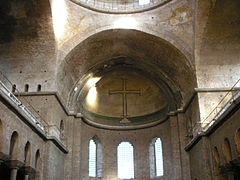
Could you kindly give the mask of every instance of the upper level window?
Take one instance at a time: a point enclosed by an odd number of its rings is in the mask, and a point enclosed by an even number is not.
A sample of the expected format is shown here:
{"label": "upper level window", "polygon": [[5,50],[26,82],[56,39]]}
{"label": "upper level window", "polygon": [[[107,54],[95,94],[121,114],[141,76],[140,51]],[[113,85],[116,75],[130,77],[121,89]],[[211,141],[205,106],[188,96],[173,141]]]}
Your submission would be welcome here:
{"label": "upper level window", "polygon": [[145,5],[150,3],[150,0],[139,0],[139,5]]}
{"label": "upper level window", "polygon": [[117,150],[118,166],[118,178],[123,179],[129,179],[134,178],[134,157],[133,153],[134,153],[132,144],[128,142],[121,142],[118,146]]}
{"label": "upper level window", "polygon": [[102,147],[97,138],[95,137],[89,141],[89,176],[92,177],[101,177],[102,175]]}
{"label": "upper level window", "polygon": [[150,146],[150,174],[152,178],[158,176],[162,176],[164,175],[163,162],[163,157],[162,146],[162,142],[160,138],[154,138]]}
{"label": "upper level window", "polygon": [[96,163],[97,149],[95,141],[91,139],[89,143],[89,176],[92,177],[96,177]]}

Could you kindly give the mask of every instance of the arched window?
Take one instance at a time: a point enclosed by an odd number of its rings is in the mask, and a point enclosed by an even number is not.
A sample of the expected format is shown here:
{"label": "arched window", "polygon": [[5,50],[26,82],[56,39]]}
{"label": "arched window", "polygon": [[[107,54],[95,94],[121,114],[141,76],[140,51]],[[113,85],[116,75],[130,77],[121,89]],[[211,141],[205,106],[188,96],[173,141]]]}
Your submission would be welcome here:
{"label": "arched window", "polygon": [[27,83],[25,86],[25,90],[23,91],[28,92],[29,90],[29,85]]}
{"label": "arched window", "polygon": [[17,158],[18,148],[18,134],[15,130],[12,134],[10,142],[10,149],[9,154],[11,158],[12,159]]}
{"label": "arched window", "polygon": [[118,146],[117,150],[118,168],[118,178],[123,179],[130,179],[134,178],[134,150],[132,144],[128,142],[121,142]]}
{"label": "arched window", "polygon": [[92,177],[102,177],[102,161],[103,157],[102,152],[102,146],[98,139],[95,137],[89,141],[89,176]]}
{"label": "arched window", "polygon": [[35,175],[35,180],[40,179],[41,179],[40,175],[41,177],[40,168],[40,162],[41,164],[40,159],[40,150],[38,149],[35,154],[35,160],[34,164],[36,172]]}
{"label": "arched window", "polygon": [[223,147],[223,151],[225,163],[229,163],[232,159],[231,148],[229,140],[226,138],[225,137]]}
{"label": "arched window", "polygon": [[240,128],[239,128],[236,133],[235,138],[236,149],[239,157],[240,155]]}
{"label": "arched window", "polygon": [[31,156],[31,146],[29,142],[27,142],[25,146],[24,153],[24,160],[25,166],[30,166]]}
{"label": "arched window", "polygon": [[40,157],[40,152],[39,148],[36,152],[35,157],[35,168],[38,172],[39,169]]}
{"label": "arched window", "polygon": [[150,164],[150,174],[151,178],[159,176],[163,176],[164,175],[163,162],[163,157],[162,146],[162,142],[160,138],[154,138],[151,143],[150,146],[149,152]]}
{"label": "arched window", "polygon": [[214,147],[213,154],[214,162],[215,174],[216,180],[220,180],[224,178],[222,176],[221,173],[220,168],[221,162],[220,161],[220,157],[217,147]]}
{"label": "arched window", "polygon": [[37,87],[37,92],[40,92],[41,90],[41,85],[39,83]]}
{"label": "arched window", "polygon": [[219,153],[217,147],[214,147],[214,160],[216,167],[219,167],[220,165],[220,158]]}
{"label": "arched window", "polygon": [[16,85],[14,83],[12,86],[12,92],[14,93],[16,90]]}
{"label": "arched window", "polygon": [[89,142],[89,176],[92,177],[96,177],[97,175],[96,171],[97,173],[97,146],[94,140],[91,139]]}

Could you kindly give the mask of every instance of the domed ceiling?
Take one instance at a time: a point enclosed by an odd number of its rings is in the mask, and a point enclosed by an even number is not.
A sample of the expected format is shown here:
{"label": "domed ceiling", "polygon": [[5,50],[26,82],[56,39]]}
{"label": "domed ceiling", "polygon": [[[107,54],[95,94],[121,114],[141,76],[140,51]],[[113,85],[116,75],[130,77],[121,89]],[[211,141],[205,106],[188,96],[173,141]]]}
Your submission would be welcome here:
{"label": "domed ceiling", "polygon": [[145,77],[136,70],[128,68],[120,68],[109,72],[103,76],[97,76],[90,78],[84,86],[81,92],[87,91],[84,95],[80,95],[79,101],[83,101],[81,109],[83,116],[87,119],[95,123],[113,126],[139,125],[154,122],[157,120],[163,120],[170,107],[169,106],[170,97],[163,87],[159,87],[156,83],[149,79]]}
{"label": "domed ceiling", "polygon": [[128,58],[124,57],[120,57],[110,61],[111,63],[105,63],[100,65],[96,68],[91,70],[88,74],[79,80],[78,85],[76,83],[73,95],[75,111],[80,112],[82,115],[84,120],[93,125],[104,128],[119,129],[133,129],[146,127],[154,125],[164,121],[167,117],[168,112],[175,109],[176,105],[171,91],[167,84],[162,81],[157,81],[148,73],[131,65],[127,64]]}
{"label": "domed ceiling", "polygon": [[73,1],[75,3],[87,8],[97,11],[109,13],[132,13],[144,11],[160,6],[172,0],[70,0]]}

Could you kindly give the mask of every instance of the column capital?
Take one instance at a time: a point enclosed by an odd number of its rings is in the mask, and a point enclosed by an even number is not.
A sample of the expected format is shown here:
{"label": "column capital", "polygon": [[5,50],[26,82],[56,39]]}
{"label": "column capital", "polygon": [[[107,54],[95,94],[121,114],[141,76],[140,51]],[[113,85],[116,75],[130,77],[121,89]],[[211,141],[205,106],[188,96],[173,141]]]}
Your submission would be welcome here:
{"label": "column capital", "polygon": [[19,169],[25,164],[20,161],[16,160],[10,160],[6,162],[7,166],[11,169]]}
{"label": "column capital", "polygon": [[20,169],[23,170],[24,174],[27,175],[31,175],[36,173],[36,170],[30,166],[24,166]]}

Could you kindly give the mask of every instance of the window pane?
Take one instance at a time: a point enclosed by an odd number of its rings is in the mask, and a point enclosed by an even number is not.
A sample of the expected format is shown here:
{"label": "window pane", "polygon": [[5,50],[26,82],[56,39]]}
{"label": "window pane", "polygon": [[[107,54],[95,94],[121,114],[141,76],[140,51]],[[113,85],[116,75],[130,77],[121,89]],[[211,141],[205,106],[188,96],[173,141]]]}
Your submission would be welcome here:
{"label": "window pane", "polygon": [[156,140],[154,145],[155,153],[156,170],[156,176],[163,176],[163,163],[162,148],[162,144],[160,138],[156,138],[158,139]]}
{"label": "window pane", "polygon": [[96,177],[96,143],[92,140],[90,140],[89,145],[89,176],[94,177]]}
{"label": "window pane", "polygon": [[150,0],[139,0],[139,5],[145,5],[150,3]]}
{"label": "window pane", "polygon": [[128,142],[123,142],[119,144],[118,149],[118,177],[121,179],[129,179],[134,178],[134,163],[133,150],[133,146]]}

